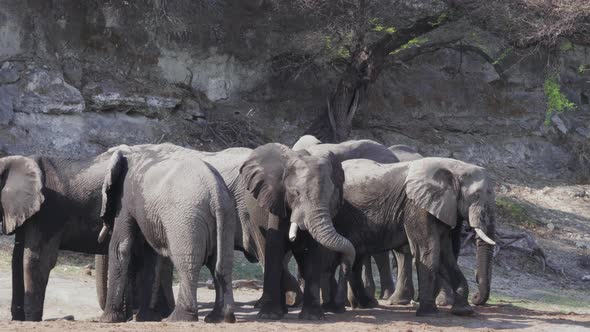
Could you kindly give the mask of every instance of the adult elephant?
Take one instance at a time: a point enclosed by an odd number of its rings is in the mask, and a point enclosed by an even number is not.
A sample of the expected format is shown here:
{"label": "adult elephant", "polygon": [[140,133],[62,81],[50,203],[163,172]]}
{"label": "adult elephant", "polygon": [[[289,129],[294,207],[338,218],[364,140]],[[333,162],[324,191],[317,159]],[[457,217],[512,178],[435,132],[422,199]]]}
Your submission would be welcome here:
{"label": "adult elephant", "polygon": [[235,322],[232,283],[232,273],[234,242],[234,231],[237,221],[235,204],[221,176],[209,165],[202,161],[194,151],[178,147],[172,153],[168,148],[156,145],[151,149],[136,153],[126,146],[115,148],[105,175],[102,190],[103,202],[101,214],[105,226],[113,231],[109,247],[109,283],[106,307],[100,320],[104,322],[125,322],[124,303],[130,261],[134,244],[141,233],[158,255],[170,257],[179,274],[180,288],[176,307],[169,317],[170,321],[198,321],[196,291],[201,265],[206,265],[212,274],[216,293],[213,310],[205,317],[205,322]]}
{"label": "adult elephant", "polygon": [[[312,155],[304,151],[296,152],[281,144],[271,143],[254,149],[240,148],[232,148],[217,152],[194,152],[204,161],[211,165],[219,172],[227,186],[236,204],[239,223],[236,230],[235,248],[243,251],[250,261],[260,261],[264,267],[264,284],[258,317],[264,319],[281,319],[287,311],[285,300],[286,274],[283,264],[283,259],[286,251],[296,244],[288,241],[289,230],[295,225],[299,228],[308,230],[312,240],[342,255],[344,262],[351,266],[355,256],[355,249],[349,241],[335,231],[331,217],[335,215],[342,200],[342,188],[344,180],[341,164],[331,153]],[[300,319],[320,319],[322,315],[319,303],[319,298],[304,296]],[[132,146],[130,150],[152,149],[153,145]],[[173,151],[179,148],[165,143],[166,149]],[[306,283],[306,289],[312,286],[314,282]]]}
{"label": "adult elephant", "polygon": [[[381,144],[371,140],[352,140],[336,144],[324,144],[312,135],[304,135],[293,146],[293,150],[305,150],[312,154],[319,154],[331,152],[342,162],[346,160],[357,159],[367,159],[382,163],[395,163],[405,161],[410,161],[424,158],[414,148],[404,145],[394,145],[389,148]],[[371,298],[374,298],[375,288],[371,264],[371,257],[375,258],[380,276],[381,288],[381,294],[380,298],[389,298],[393,295],[397,296],[402,293],[405,299],[408,295],[408,290],[412,291],[411,296],[413,296],[413,287],[411,279],[411,264],[408,260],[410,270],[409,275],[410,279],[405,279],[409,273],[405,270],[398,272],[398,280],[405,280],[395,288],[392,276],[388,253],[385,252],[358,258],[362,260],[365,274],[365,290]],[[402,249],[395,255],[407,258],[410,250]],[[338,308],[331,304],[326,304],[326,309],[331,310],[342,311],[342,308]],[[365,303],[366,306],[371,307],[376,306],[378,301],[374,300],[369,303]],[[356,301],[351,301],[354,307],[360,304]],[[324,289],[325,295],[331,292]]]}
{"label": "adult elephant", "polygon": [[[105,173],[109,165],[110,153],[105,153],[96,157],[78,160],[37,156],[13,156],[0,158],[0,207],[2,222],[2,233],[16,235],[12,261],[12,299],[11,312],[13,320],[41,321],[43,314],[43,306],[48,279],[51,269],[55,266],[59,249],[92,254],[106,254],[109,242],[98,243],[97,239],[101,230],[102,222],[99,217],[101,206],[101,189]],[[171,284],[168,291],[172,292]]]}
{"label": "adult elephant", "polygon": [[[389,300],[391,304],[409,304],[414,297],[414,288],[412,278],[412,256],[408,246],[392,250],[397,263],[397,285],[393,282],[388,252],[384,252],[366,256],[360,257],[364,270],[364,290],[371,300],[367,301],[367,297],[363,295],[364,301],[360,303],[354,299],[353,292],[349,292],[352,307],[372,307],[378,304],[374,299],[375,287],[370,257],[374,258],[380,276],[381,288],[380,298]],[[337,144],[323,144],[317,139],[310,135],[304,135],[294,145],[293,149],[305,149],[311,153],[319,153],[332,152],[342,161],[354,159],[367,159],[382,163],[391,163],[412,161],[424,158],[418,151],[411,147],[404,145],[393,145],[388,148],[376,142],[369,140],[352,140]],[[437,298],[437,304],[452,304],[453,295],[449,284],[443,280],[441,284],[441,291]],[[455,227],[452,232],[453,251],[455,258],[459,258],[461,227]],[[479,296],[487,293],[482,290],[473,297],[472,302],[477,305],[485,303],[487,297]],[[335,305],[329,304],[325,308],[334,309]],[[341,308],[336,310],[341,312]]]}
{"label": "adult elephant", "polygon": [[[438,312],[434,299],[438,276],[442,277],[450,283],[456,295],[451,312],[458,315],[472,314],[472,310],[467,301],[468,289],[466,280],[458,266],[454,256],[451,230],[465,219],[478,235],[477,265],[478,298],[485,298],[489,296],[491,277],[491,262],[494,242],[488,235],[493,236],[495,227],[494,194],[491,181],[483,168],[452,159],[438,158],[425,158],[419,160],[394,164],[382,164],[367,160],[350,160],[343,163],[347,181],[344,188],[345,203],[334,220],[337,231],[350,240],[358,252],[357,257],[393,249],[401,249],[408,244],[415,259],[418,274],[419,290],[417,315],[428,315]],[[353,291],[363,289],[361,274],[361,262],[358,258],[353,267],[350,283]],[[356,297],[362,301],[364,294],[357,292]]]}

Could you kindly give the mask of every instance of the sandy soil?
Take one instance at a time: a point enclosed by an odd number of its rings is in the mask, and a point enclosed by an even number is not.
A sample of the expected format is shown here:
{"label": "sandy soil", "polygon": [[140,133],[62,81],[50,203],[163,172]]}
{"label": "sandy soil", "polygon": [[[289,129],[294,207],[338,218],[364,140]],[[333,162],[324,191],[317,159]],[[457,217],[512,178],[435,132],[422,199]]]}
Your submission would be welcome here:
{"label": "sandy soil", "polygon": [[[253,302],[261,295],[260,291],[245,289],[236,290],[235,297],[239,301],[236,312],[238,320],[237,324],[206,324],[201,321],[193,323],[148,323],[102,324],[91,321],[101,314],[96,299],[93,278],[88,276],[65,276],[59,274],[52,276],[48,289],[45,308],[45,318],[50,319],[73,315],[77,321],[47,321],[36,323],[10,322],[10,274],[6,269],[0,272],[0,331],[60,331],[69,330],[92,331],[145,331],[164,330],[179,331],[197,328],[202,331],[236,330],[247,331],[281,331],[285,330],[306,331],[339,331],[343,330],[400,331],[459,331],[475,329],[488,330],[492,329],[538,331],[590,331],[590,315],[532,310],[506,303],[502,303],[483,307],[476,307],[476,316],[464,318],[450,315],[447,308],[443,308],[439,317],[419,318],[415,316],[413,307],[389,306],[382,301],[380,307],[374,309],[358,310],[351,310],[341,315],[327,315],[325,321],[319,323],[300,321],[297,317],[298,310],[292,309],[284,320],[276,322],[260,321],[255,318],[257,310],[253,308]],[[199,288],[198,293],[199,302],[204,304],[199,314],[201,319],[207,314],[212,304],[214,292],[206,288]]]}

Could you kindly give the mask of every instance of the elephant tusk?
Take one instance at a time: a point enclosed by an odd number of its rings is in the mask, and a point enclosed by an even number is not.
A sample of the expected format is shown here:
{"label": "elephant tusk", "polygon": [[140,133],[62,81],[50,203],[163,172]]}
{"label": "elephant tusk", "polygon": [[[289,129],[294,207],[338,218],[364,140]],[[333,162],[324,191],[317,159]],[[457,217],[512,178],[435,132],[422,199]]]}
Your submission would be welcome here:
{"label": "elephant tusk", "polygon": [[108,234],[109,228],[105,225],[104,224],[99,234],[98,239],[98,243],[102,243],[105,239]]}
{"label": "elephant tusk", "polygon": [[475,232],[479,237],[482,240],[487,243],[491,245],[496,245],[496,242],[494,241],[486,235],[484,231],[479,228],[474,228]]}
{"label": "elephant tusk", "polygon": [[298,225],[295,223],[291,223],[289,231],[289,241],[293,242],[296,240],[297,234],[297,233],[299,229]]}

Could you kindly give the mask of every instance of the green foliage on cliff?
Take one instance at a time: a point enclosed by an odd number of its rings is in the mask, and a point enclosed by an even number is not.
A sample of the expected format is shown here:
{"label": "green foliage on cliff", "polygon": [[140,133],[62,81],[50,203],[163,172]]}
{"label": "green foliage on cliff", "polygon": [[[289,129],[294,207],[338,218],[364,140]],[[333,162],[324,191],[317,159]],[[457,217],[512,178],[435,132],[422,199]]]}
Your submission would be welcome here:
{"label": "green foliage on cliff", "polygon": [[372,18],[368,20],[371,27],[371,31],[378,32],[384,32],[388,34],[392,34],[396,32],[397,30],[395,27],[391,26],[388,27],[383,24],[379,18]]}
{"label": "green foliage on cliff", "polygon": [[561,113],[567,110],[575,110],[576,105],[572,102],[561,92],[559,84],[556,75],[552,75],[547,77],[544,84],[544,91],[546,99],[547,107],[545,121],[545,125],[549,126],[551,122],[551,118],[554,113]]}
{"label": "green foliage on cliff", "polygon": [[429,41],[429,39],[425,37],[417,37],[410,40],[399,48],[389,53],[389,55],[394,55],[402,51],[413,47],[417,47]]}

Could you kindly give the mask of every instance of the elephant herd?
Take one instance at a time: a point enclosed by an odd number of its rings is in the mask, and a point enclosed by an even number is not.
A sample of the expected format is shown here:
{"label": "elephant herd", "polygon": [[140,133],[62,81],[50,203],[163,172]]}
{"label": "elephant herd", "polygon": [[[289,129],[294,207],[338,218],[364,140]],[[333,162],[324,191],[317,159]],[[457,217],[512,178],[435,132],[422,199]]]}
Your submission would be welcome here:
{"label": "elephant herd", "polygon": [[[100,322],[125,322],[136,308],[135,320],[197,321],[198,317],[197,286],[200,268],[205,265],[211,273],[215,290],[215,305],[204,322],[235,322],[232,274],[234,250],[241,251],[251,263],[259,262],[264,268],[263,294],[257,303],[260,319],[280,319],[287,313],[286,292],[295,292],[302,303],[300,319],[321,320],[326,312],[343,312],[347,301],[354,306],[371,307],[377,303],[363,283],[362,269],[372,255],[382,260],[393,250],[398,263],[398,282],[391,298],[392,303],[409,303],[413,297],[412,264],[416,267],[418,283],[417,315],[429,315],[438,313],[435,297],[442,285],[449,285],[453,299],[451,313],[458,315],[472,315],[473,310],[468,302],[468,284],[457,263],[460,246],[460,231],[464,223],[477,233],[477,257],[476,278],[478,289],[472,299],[473,304],[484,304],[489,297],[495,228],[493,184],[485,169],[455,159],[424,157],[407,146],[386,147],[370,140],[349,141],[338,144],[323,144],[312,136],[303,136],[292,148],[273,142],[254,149],[232,148],[217,152],[203,152],[168,144],[120,145],[93,158],[78,160],[40,156],[12,156],[0,158],[0,213],[3,234],[15,234],[12,264],[12,320],[42,320],[44,298],[50,271],[55,266],[59,249],[97,254],[97,290],[103,311]],[[290,254],[295,258],[304,286],[302,293],[298,279],[291,275],[285,263]],[[172,269],[177,271],[180,284],[176,302],[172,292]]]}

